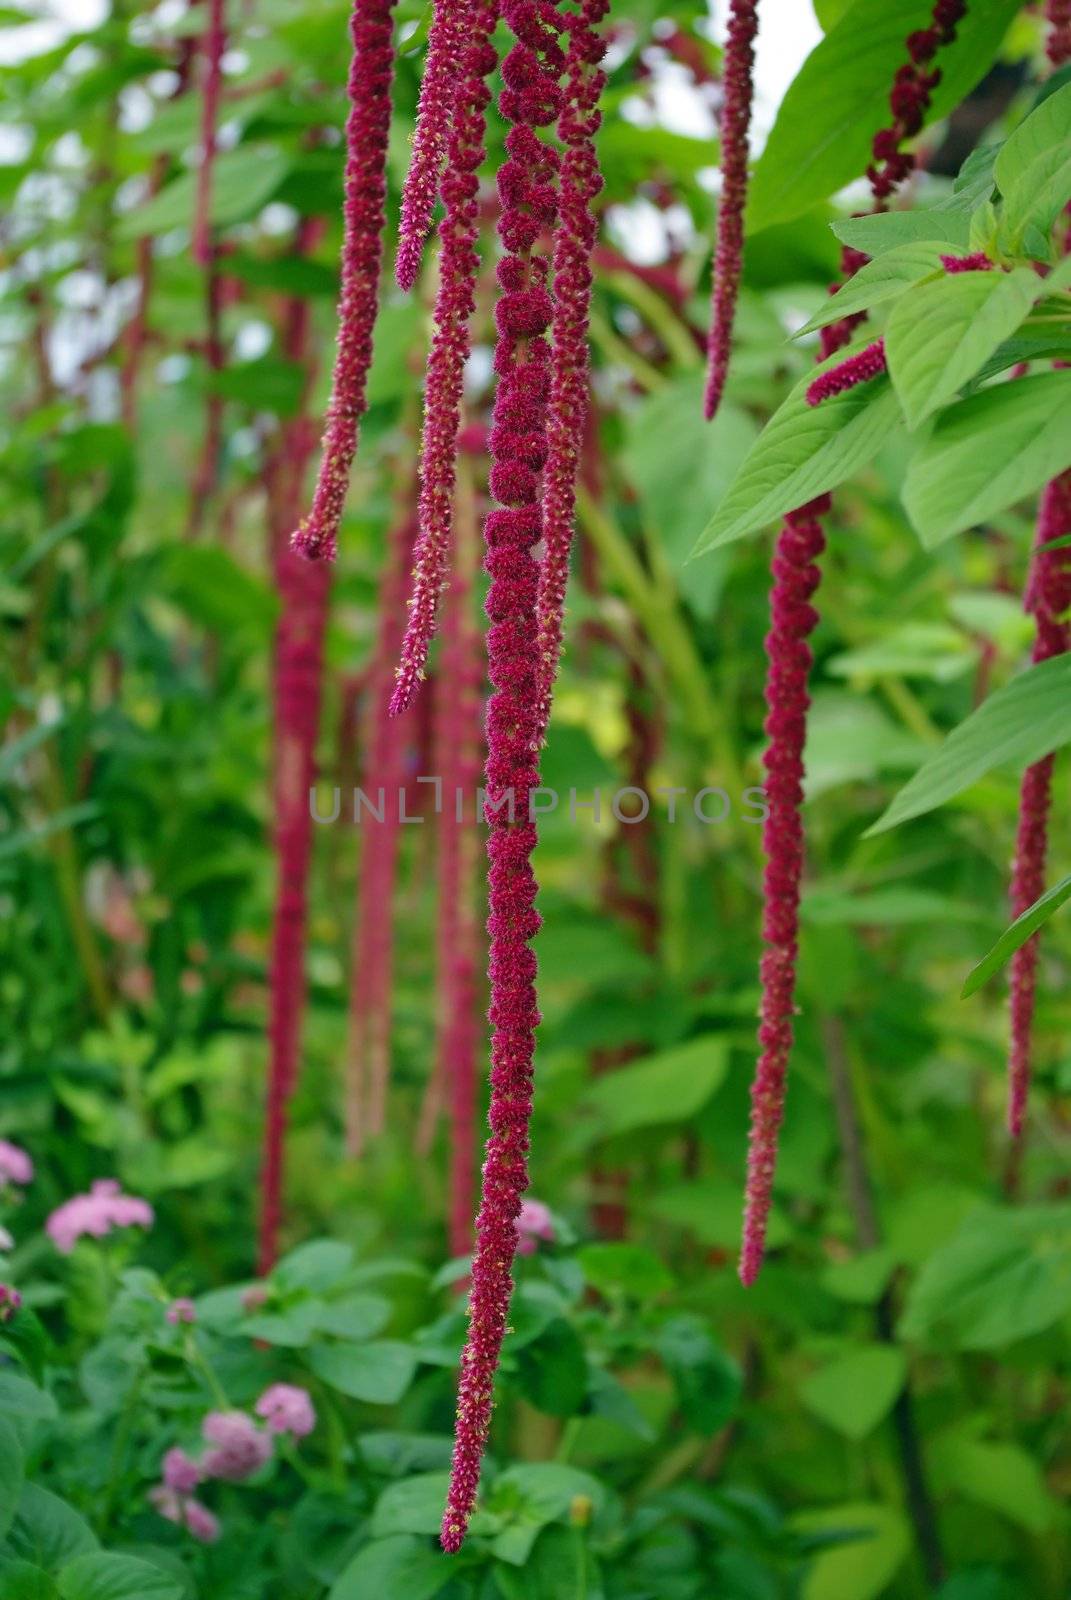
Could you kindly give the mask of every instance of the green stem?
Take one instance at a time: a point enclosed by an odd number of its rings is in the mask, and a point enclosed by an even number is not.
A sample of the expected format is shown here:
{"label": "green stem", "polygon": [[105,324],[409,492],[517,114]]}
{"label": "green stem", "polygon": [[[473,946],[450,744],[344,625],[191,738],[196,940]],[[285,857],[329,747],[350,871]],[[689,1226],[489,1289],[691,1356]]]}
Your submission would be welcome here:
{"label": "green stem", "polygon": [[666,351],[678,365],[687,369],[702,367],[702,356],[688,329],[663,298],[647,284],[629,273],[615,271],[601,274],[601,281],[622,298],[628,300],[657,334]]}
{"label": "green stem", "polygon": [[613,328],[609,321],[598,310],[592,310],[589,320],[589,331],[593,344],[602,351],[610,363],[621,366],[630,371],[646,392],[652,393],[665,386],[667,377],[630,346]]}

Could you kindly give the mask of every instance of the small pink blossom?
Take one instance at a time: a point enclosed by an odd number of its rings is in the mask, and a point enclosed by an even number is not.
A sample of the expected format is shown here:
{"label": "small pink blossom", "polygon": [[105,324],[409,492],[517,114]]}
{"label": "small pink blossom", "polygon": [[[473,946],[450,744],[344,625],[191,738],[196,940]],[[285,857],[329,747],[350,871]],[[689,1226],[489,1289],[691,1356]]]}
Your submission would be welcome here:
{"label": "small pink blossom", "polygon": [[256,1403],[254,1409],[257,1415],[265,1420],[269,1433],[289,1434],[296,1438],[303,1438],[312,1432],[316,1425],[316,1413],[310,1396],[304,1388],[283,1383],[277,1383],[268,1388]]}
{"label": "small pink blossom", "polygon": [[187,1297],[180,1297],[173,1300],[166,1310],[166,1319],[171,1325],[192,1324],[196,1321],[196,1309],[193,1301]]}
{"label": "small pink blossom", "polygon": [[202,1479],[203,1473],[198,1463],[179,1447],[173,1447],[167,1451],[163,1459],[162,1470],[164,1486],[179,1495],[190,1495]]}
{"label": "small pink blossom", "polygon": [[274,1449],[271,1433],[260,1430],[248,1415],[242,1412],[210,1412],[202,1424],[203,1437],[214,1448],[206,1452],[202,1461],[204,1475],[234,1482],[242,1481],[253,1475],[271,1458]]}
{"label": "small pink blossom", "polygon": [[248,1313],[253,1313],[259,1310],[268,1300],[268,1291],[260,1285],[253,1285],[242,1291],[240,1298],[243,1309]]}
{"label": "small pink blossom", "polygon": [[517,1250],[520,1255],[535,1254],[539,1241],[553,1242],[556,1237],[552,1213],[544,1203],[534,1199],[525,1199],[522,1203],[516,1226],[518,1239]]}
{"label": "small pink blossom", "polygon": [[150,1491],[148,1498],[160,1515],[170,1522],[186,1528],[194,1538],[203,1543],[216,1543],[220,1537],[221,1527],[218,1518],[197,1499],[183,1497],[161,1484]]}
{"label": "small pink blossom", "polygon": [[4,1183],[26,1185],[33,1181],[34,1167],[31,1157],[19,1147],[5,1140],[0,1139],[0,1185]]}
{"label": "small pink blossom", "polygon": [[79,1238],[85,1235],[102,1238],[114,1229],[135,1226],[150,1228],[154,1221],[154,1213],[148,1202],[142,1198],[123,1194],[117,1180],[101,1179],[93,1182],[89,1194],[74,1196],[54,1211],[46,1221],[46,1231],[62,1254],[69,1254]]}
{"label": "small pink blossom", "polygon": [[8,1322],[21,1306],[22,1302],[21,1294],[15,1289],[7,1285],[0,1284],[0,1323]]}

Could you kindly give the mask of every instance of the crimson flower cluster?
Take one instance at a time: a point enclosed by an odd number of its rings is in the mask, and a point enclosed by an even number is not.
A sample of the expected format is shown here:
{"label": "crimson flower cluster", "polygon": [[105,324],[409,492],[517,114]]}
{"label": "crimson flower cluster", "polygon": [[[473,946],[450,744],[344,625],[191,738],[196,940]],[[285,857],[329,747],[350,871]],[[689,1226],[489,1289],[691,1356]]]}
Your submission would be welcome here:
{"label": "crimson flower cluster", "polygon": [[884,339],[879,338],[854,355],[819,374],[808,387],[805,398],[808,405],[813,407],[825,400],[875,378],[886,371],[886,361]]}
{"label": "crimson flower cluster", "polygon": [[410,163],[404,185],[395,276],[399,287],[407,291],[415,285],[438,191],[455,104],[458,78],[463,69],[462,50],[465,35],[472,22],[469,6],[459,0],[438,0],[433,12]]}
{"label": "crimson flower cluster", "polygon": [[924,70],[940,49],[956,38],[956,25],[967,12],[967,0],[935,0],[930,26],[908,34],[906,43],[910,61],[897,70],[889,100],[894,122],[874,135],[872,143],[873,163],[866,169],[873,193],[880,204],[914,169],[914,156],[902,149],[903,141],[916,135],[921,129],[934,91],[941,79],[941,69]]}

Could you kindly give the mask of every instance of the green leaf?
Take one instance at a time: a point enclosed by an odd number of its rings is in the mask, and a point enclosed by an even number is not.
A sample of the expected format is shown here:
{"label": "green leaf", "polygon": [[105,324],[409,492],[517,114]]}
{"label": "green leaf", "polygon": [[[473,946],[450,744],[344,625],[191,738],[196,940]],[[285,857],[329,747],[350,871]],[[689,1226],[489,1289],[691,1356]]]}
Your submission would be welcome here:
{"label": "green leaf", "polygon": [[717,1345],[700,1317],[689,1313],[670,1318],[657,1333],[656,1348],[676,1386],[684,1425],[689,1431],[709,1436],[721,1429],[736,1412],[742,1390],[741,1373],[735,1362]]}
{"label": "green leaf", "polygon": [[316,1331],[332,1334],[344,1339],[359,1340],[370,1338],[380,1332],[390,1319],[391,1304],[381,1296],[355,1293],[336,1300],[317,1304],[314,1325]]}
{"label": "green leaf", "polygon": [[395,1404],[408,1388],[417,1366],[417,1355],[411,1346],[397,1341],[381,1340],[358,1345],[338,1344],[314,1348],[307,1359],[314,1373],[330,1386],[355,1399],[380,1405]]}
{"label": "green leaf", "polygon": [[728,1068],[728,1042],[723,1036],[711,1034],[605,1074],[590,1086],[585,1101],[596,1120],[595,1137],[609,1137],[656,1125],[689,1120],[694,1117],[725,1079]]}
{"label": "green leaf", "polygon": [[970,213],[960,202],[948,201],[927,209],[887,212],[842,219],[832,224],[833,233],[842,243],[876,258],[893,250],[928,242],[940,246],[941,254],[967,250],[970,242]]}
{"label": "green leaf", "polygon": [[942,1442],[934,1452],[936,1468],[949,1485],[965,1497],[1010,1519],[1030,1533],[1040,1536],[1052,1526],[1058,1507],[1047,1489],[1043,1474],[1036,1461],[1016,1444],[979,1440],[960,1436]]}
{"label": "green leaf", "polygon": [[499,1560],[518,1566],[526,1563],[540,1531],[550,1523],[567,1516],[574,1502],[580,1499],[599,1507],[604,1497],[601,1485],[587,1473],[568,1465],[550,1462],[515,1465],[500,1475],[489,1498],[488,1509],[505,1524],[493,1540],[492,1551]]}
{"label": "green leaf", "polygon": [[525,1399],[538,1410],[548,1415],[565,1418],[576,1415],[583,1406],[588,1391],[588,1367],[583,1343],[572,1325],[562,1317],[552,1319],[537,1337],[516,1352],[518,1386]]}
{"label": "green leaf", "polygon": [[457,1570],[456,1559],[429,1547],[425,1539],[405,1534],[374,1539],[357,1554],[332,1585],[326,1600],[367,1600],[375,1595],[393,1600],[432,1600],[453,1578]]}
{"label": "green leaf", "polygon": [[885,301],[900,295],[907,289],[931,275],[942,271],[940,259],[942,253],[948,253],[946,245],[938,241],[924,240],[895,246],[869,262],[844,283],[798,331],[795,337],[799,337],[846,316],[868,310]]}
{"label": "green leaf", "polygon": [[1007,139],[996,158],[995,175],[1003,197],[1001,221],[1003,234],[1011,247],[1018,244],[1030,225],[1046,234],[1071,197],[1071,83],[1047,96]]}
{"label": "green leaf", "polygon": [[854,1534],[851,1541],[823,1550],[810,1565],[800,1591],[800,1600],[875,1600],[883,1594],[910,1550],[911,1538],[906,1522],[899,1512],[887,1506],[851,1503],[817,1511],[801,1513],[792,1524],[801,1531]]}
{"label": "green leaf", "polygon": [[432,1535],[440,1531],[450,1477],[449,1471],[419,1474],[389,1485],[382,1492],[376,1502],[371,1528],[373,1538],[383,1538],[390,1535],[407,1534]]}
{"label": "green leaf", "polygon": [[1058,1322],[1071,1310],[1071,1206],[1053,1205],[1006,1211],[991,1207],[978,1208],[966,1218],[952,1237],[928,1258],[911,1289],[899,1330],[902,1337],[941,1347],[970,1350],[995,1349],[1036,1334]]}
{"label": "green leaf", "polygon": [[58,1414],[55,1402],[49,1394],[20,1374],[9,1370],[0,1369],[0,1415],[10,1418],[15,1417],[31,1420],[54,1420]]}
{"label": "green leaf", "polygon": [[22,1493],[24,1478],[23,1456],[19,1437],[6,1419],[0,1415],[0,1543],[4,1539],[14,1519]]}
{"label": "green leaf", "polygon": [[900,399],[909,428],[913,428],[954,395],[975,374],[1003,341],[1012,335],[1045,287],[1032,270],[1023,266],[1008,273],[993,271],[968,272],[941,277],[904,295],[892,311],[884,337],[889,372]]}
{"label": "green leaf", "polygon": [[850,678],[893,677],[920,677],[938,682],[953,681],[975,666],[977,658],[976,648],[961,631],[942,623],[908,622],[866,645],[837,654],[828,661],[827,670],[833,676]]}
{"label": "green leaf", "polygon": [[855,1349],[812,1374],[801,1386],[800,1393],[803,1403],[811,1412],[847,1438],[860,1441],[871,1432],[888,1413],[902,1389],[906,1375],[906,1359],[902,1350],[887,1344],[876,1344]]}
{"label": "green leaf", "polygon": [[1045,892],[1005,930],[984,958],[970,972],[962,988],[961,997],[965,998],[976,992],[1071,896],[1071,874]]}
{"label": "green leaf", "polygon": [[990,387],[948,408],[936,418],[932,432],[909,462],[903,496],[905,508],[927,550],[953,535],[984,522],[1036,490],[1071,465],[1071,372],[1062,371],[1031,376]]}
{"label": "green leaf", "polygon": [[[887,121],[891,64],[904,60],[904,35],[929,24],[929,0],[906,0],[897,6],[852,4],[808,57],[787,92],[751,181],[747,225],[751,232],[794,217],[863,173],[869,160],[871,139]],[[964,97],[989,69],[1018,8],[1016,0],[991,0],[986,6],[973,9],[957,26],[955,42],[940,52],[941,80],[925,118],[929,123],[943,116]]]}
{"label": "green leaf", "polygon": [[321,1239],[306,1242],[282,1257],[273,1270],[272,1279],[285,1290],[300,1288],[315,1292],[323,1292],[333,1287],[343,1279],[353,1263],[355,1249],[350,1245],[337,1240]]}
{"label": "green leaf", "polygon": [[[854,387],[815,406],[808,406],[805,393],[815,377],[813,372],[799,383],[771,419],[743,461],[730,489],[703,530],[692,553],[693,557],[756,532],[848,478],[873,457],[897,427],[900,412],[890,384],[884,377]],[[814,370],[819,373],[844,360],[845,352],[839,352]]]}
{"label": "green leaf", "polygon": [[1032,666],[989,696],[929,757],[865,836],[876,834],[937,807],[964,790],[994,768],[1006,764],[1029,765],[1071,740],[1071,655],[1061,655]]}
{"label": "green leaf", "polygon": [[161,576],[161,592],[179,606],[196,622],[207,628],[230,632],[245,628],[267,635],[277,613],[278,606],[275,596],[261,578],[238,563],[230,553],[218,545],[183,545],[174,546],[168,553]]}
{"label": "green leaf", "polygon": [[0,1555],[0,1590],[5,1600],[59,1600],[59,1592],[49,1574],[40,1567],[21,1560],[8,1561]]}
{"label": "green leaf", "polygon": [[591,1286],[606,1297],[621,1295],[640,1300],[652,1299],[672,1288],[674,1280],[659,1256],[645,1246],[623,1242],[597,1242],[580,1247],[576,1256],[577,1262]]}
{"label": "green leaf", "polygon": [[14,1554],[47,1570],[58,1569],[78,1555],[95,1550],[99,1543],[85,1519],[60,1497],[33,1483],[25,1483],[15,1517],[8,1533],[8,1545]]}
{"label": "green leaf", "polygon": [[135,1557],[98,1551],[79,1556],[60,1571],[57,1582],[61,1600],[182,1600],[184,1586],[172,1576],[152,1565]]}
{"label": "green leaf", "polygon": [[[290,168],[291,157],[282,151],[254,146],[244,146],[218,156],[214,164],[210,218],[215,227],[225,227],[256,214],[274,194]],[[191,226],[196,204],[197,174],[192,171],[181,175],[144,204],[121,218],[113,231],[117,239],[127,241]]]}
{"label": "green leaf", "polygon": [[876,1248],[846,1261],[833,1263],[822,1274],[822,1286],[838,1298],[853,1304],[873,1305],[878,1301],[886,1288],[894,1270],[895,1262],[892,1252],[884,1248]]}

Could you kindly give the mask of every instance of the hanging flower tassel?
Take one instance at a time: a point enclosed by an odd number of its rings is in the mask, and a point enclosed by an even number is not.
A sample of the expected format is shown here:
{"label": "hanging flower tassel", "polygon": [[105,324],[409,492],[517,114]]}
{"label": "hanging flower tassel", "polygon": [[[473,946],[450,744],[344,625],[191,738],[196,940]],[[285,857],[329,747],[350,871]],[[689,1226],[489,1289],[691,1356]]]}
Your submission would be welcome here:
{"label": "hanging flower tassel", "polygon": [[806,392],[806,403],[813,407],[834,396],[846,392],[864,382],[872,380],[887,371],[884,340],[879,338],[859,352],[818,375],[809,386]]}
{"label": "hanging flower tassel", "polygon": [[469,5],[460,0],[436,0],[433,9],[410,162],[403,191],[398,251],[395,266],[396,281],[402,290],[411,291],[418,277],[425,240],[430,229],[455,108],[465,103],[458,99],[458,86],[463,73],[462,54],[472,21]]}
{"label": "hanging flower tassel", "polygon": [[201,104],[201,154],[196,193],[192,246],[193,259],[200,265],[208,265],[211,259],[211,211],[214,165],[217,147],[217,127],[222,77],[222,60],[226,47],[224,0],[209,0],[208,25],[203,39],[204,69]]}
{"label": "hanging flower tassel", "polygon": [[708,346],[708,374],[703,413],[709,421],[716,414],[726,382],[742,265],[744,216],[748,184],[748,136],[752,111],[754,47],[758,24],[756,0],[731,0],[728,30],[723,59],[723,100],[720,118],[722,188],[719,202],[712,286],[711,325]]}
{"label": "hanging flower tassel", "polygon": [[497,65],[497,54],[490,41],[498,19],[498,0],[475,0],[468,16],[468,41],[461,59],[461,75],[442,189],[446,213],[440,226],[441,252],[434,318],[435,328],[427,368],[421,459],[421,482],[414,582],[391,707],[392,716],[407,709],[423,676],[450,557],[455,486],[455,468],[465,365],[470,351],[469,325],[475,308],[475,288],[479,262],[477,243],[479,225],[477,173],[485,157],[486,111],[492,95],[486,81]]}
{"label": "hanging flower tassel", "polygon": [[385,225],[386,165],[390,118],[390,95],[393,71],[392,14],[394,0],[355,0],[351,21],[353,54],[348,86],[351,109],[347,120],[343,250],[337,348],[320,467],[310,512],[293,536],[294,548],[310,559],[334,560],[352,464],[356,453],[360,420],[367,407],[367,378],[371,360]]}
{"label": "hanging flower tassel", "polygon": [[762,1006],[759,1039],[762,1050],[752,1086],[751,1134],[740,1277],[747,1286],[754,1282],[762,1262],[780,1125],[783,1114],[786,1072],[792,1045],[798,933],[798,909],[803,860],[802,802],[809,671],[813,660],[808,640],[819,619],[810,601],[821,579],[817,562],[825,543],[820,517],[831,507],[828,495],[789,515],[780,533],[772,562],[771,629],[765,641],[769,664],[766,687],[768,749],[765,755],[767,814],[762,834],[765,854],[763,932],[765,947],[761,960]]}
{"label": "hanging flower tassel", "polygon": [[574,525],[577,476],[588,408],[588,327],[592,281],[591,258],[599,227],[592,205],[602,186],[594,140],[602,119],[597,107],[607,78],[599,68],[607,45],[596,29],[609,9],[609,0],[584,0],[579,12],[562,17],[569,32],[564,99],[557,130],[565,150],[560,169],[558,219],[554,242],[554,311],[552,327],[553,358],[548,413],[548,454],[543,476],[544,555],[541,563],[538,606],[540,739],[545,736],[562,645],[564,609]]}
{"label": "hanging flower tassel", "polygon": [[502,115],[513,125],[505,141],[509,158],[499,172],[500,237],[507,252],[500,263],[495,368],[498,379],[491,436],[491,492],[502,508],[491,513],[485,526],[486,564],[491,580],[487,601],[489,672],[493,690],[487,717],[486,809],[488,822],[491,1058],[490,1126],[472,1271],[468,1336],[462,1353],[453,1462],[440,1539],[445,1550],[455,1552],[463,1542],[475,1501],[492,1412],[494,1380],[506,1327],[521,1201],[528,1183],[527,1160],[536,1028],[535,956],[529,945],[540,925],[531,857],[537,834],[529,815],[530,794],[538,784],[537,563],[532,553],[542,534],[537,475],[546,459],[550,353],[545,334],[553,318],[545,258],[531,254],[542,231],[555,223],[556,154],[534,132],[553,123],[561,110],[559,79],[566,63],[557,41],[560,22],[548,0],[506,0],[504,15],[517,41],[503,64]]}
{"label": "hanging flower tassel", "polygon": [[[1051,754],[1026,770],[1021,785],[1018,829],[1011,887],[1012,917],[1021,916],[1044,892],[1048,826],[1054,758]],[[1014,1138],[1022,1134],[1031,1073],[1031,1043],[1040,935],[1036,933],[1014,953],[1011,964],[1008,1128]],[[1025,606],[1035,616],[1036,630],[1032,659],[1036,664],[1071,649],[1071,627],[1066,616],[1071,607],[1071,547],[1036,551]],[[1071,471],[1048,483],[1041,500],[1037,528],[1037,547],[1071,534]]]}
{"label": "hanging flower tassel", "polygon": [[1047,0],[1046,13],[1048,32],[1046,43],[1046,53],[1053,68],[1059,68],[1071,59],[1071,0]]}

